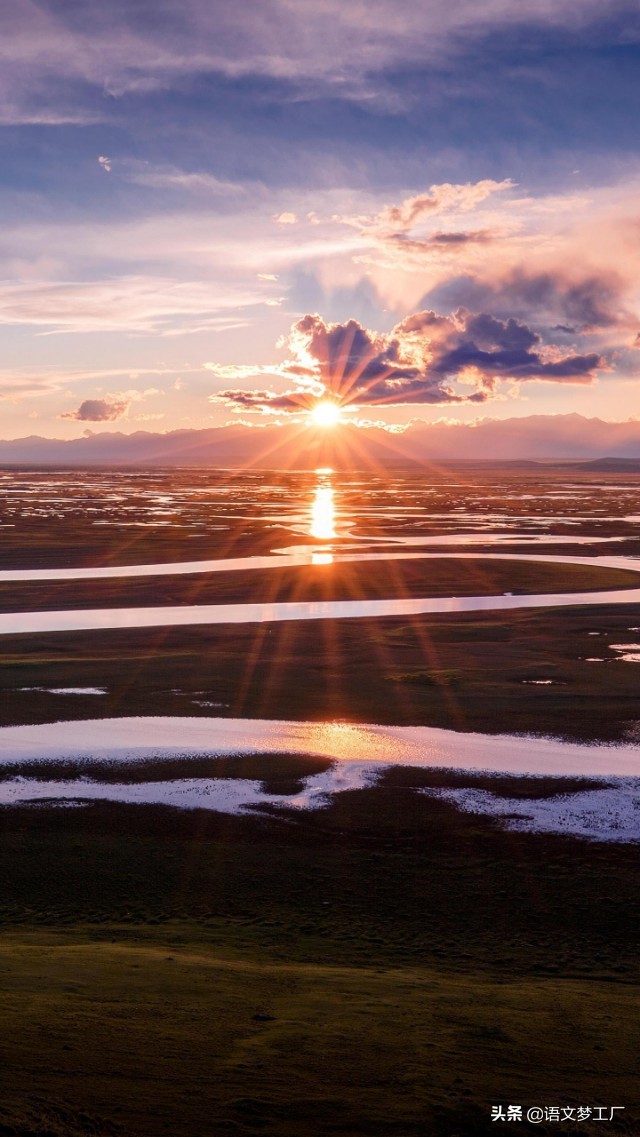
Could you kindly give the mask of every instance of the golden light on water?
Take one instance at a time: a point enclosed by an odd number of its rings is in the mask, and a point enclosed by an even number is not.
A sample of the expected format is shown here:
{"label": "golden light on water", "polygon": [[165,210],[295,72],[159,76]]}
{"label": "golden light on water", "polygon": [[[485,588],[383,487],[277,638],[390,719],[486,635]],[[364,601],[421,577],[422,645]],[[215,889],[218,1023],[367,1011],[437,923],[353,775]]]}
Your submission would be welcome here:
{"label": "golden light on water", "polygon": [[328,428],[337,425],[340,421],[340,406],[331,400],[323,400],[316,405],[310,412],[310,418],[313,425],[319,427]]}
{"label": "golden light on water", "polygon": [[324,483],[317,486],[311,506],[311,520],[310,535],[318,539],[323,540],[336,538],[334,494],[333,487],[329,484]]}
{"label": "golden light on water", "polygon": [[[313,537],[320,540],[330,540],[336,537],[336,515],[333,485],[331,479],[332,469],[328,467],[321,467],[315,471],[318,478],[311,502],[309,534]],[[314,555],[313,563],[331,563],[325,558],[331,555],[329,550],[323,550],[322,552]],[[320,556],[322,560],[315,559]]]}

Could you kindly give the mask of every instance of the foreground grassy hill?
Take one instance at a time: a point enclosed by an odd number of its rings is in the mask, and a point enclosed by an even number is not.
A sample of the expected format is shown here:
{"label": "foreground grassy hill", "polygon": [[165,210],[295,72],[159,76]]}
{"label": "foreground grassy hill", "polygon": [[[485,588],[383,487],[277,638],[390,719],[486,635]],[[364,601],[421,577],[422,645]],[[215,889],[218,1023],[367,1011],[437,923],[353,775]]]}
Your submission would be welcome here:
{"label": "foreground grassy hill", "polygon": [[[504,832],[489,819],[460,814],[452,805],[417,791],[448,777],[441,772],[393,769],[376,788],[343,793],[325,810],[275,819],[267,808],[254,817],[99,803],[71,810],[22,808],[6,811],[0,842],[3,870],[0,944],[2,1064],[8,1091],[0,1104],[2,1137],[156,1136],[337,1134],[343,1137],[470,1137],[492,1131],[491,1103],[626,1105],[607,1132],[635,1133],[640,1122],[636,1093],[638,1069],[637,854],[635,848]],[[498,780],[493,788],[525,799],[577,788],[575,780],[511,778]],[[264,775],[284,790],[301,771],[274,758]],[[598,1133],[604,1126],[584,1122],[562,1133]],[[551,1122],[531,1131],[558,1132]]]}

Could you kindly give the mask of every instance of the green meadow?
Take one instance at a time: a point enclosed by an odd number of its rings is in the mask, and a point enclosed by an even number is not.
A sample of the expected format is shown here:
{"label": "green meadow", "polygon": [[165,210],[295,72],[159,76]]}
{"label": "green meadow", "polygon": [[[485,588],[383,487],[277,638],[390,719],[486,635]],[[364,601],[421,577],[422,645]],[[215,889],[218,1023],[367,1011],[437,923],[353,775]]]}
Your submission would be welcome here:
{"label": "green meadow", "polygon": [[[276,816],[266,807],[249,816],[98,803],[75,809],[14,808],[6,815],[0,842],[4,869],[0,943],[2,1059],[6,1088],[0,1107],[2,1135],[146,1135],[319,1134],[467,1137],[491,1132],[490,1105],[627,1105],[610,1131],[634,1134],[639,1120],[634,1104],[638,1074],[637,857],[633,848],[501,830],[489,819],[459,813],[453,805],[417,791],[457,780],[443,771],[393,768],[373,788],[339,794],[325,810]],[[493,788],[523,799],[576,789],[580,781],[518,778]],[[306,763],[264,757],[264,775],[273,792],[289,792]],[[599,1124],[582,1122],[574,1132],[597,1134]],[[552,1123],[531,1129],[555,1133]]]}

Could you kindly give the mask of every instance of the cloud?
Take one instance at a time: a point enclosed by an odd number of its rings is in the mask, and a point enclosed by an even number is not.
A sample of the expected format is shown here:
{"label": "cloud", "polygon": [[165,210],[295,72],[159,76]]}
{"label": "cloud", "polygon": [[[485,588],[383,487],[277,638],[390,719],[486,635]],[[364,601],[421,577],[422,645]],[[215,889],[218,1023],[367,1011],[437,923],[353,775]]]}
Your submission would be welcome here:
{"label": "cloud", "polygon": [[[293,404],[298,406],[320,397],[325,392],[325,387],[319,375],[314,361],[303,358],[303,353],[297,345],[292,345],[296,358],[285,363],[263,366],[255,365],[204,363],[204,368],[214,374],[216,378],[228,381],[238,381],[261,378],[279,379],[295,383],[297,390],[292,394]],[[277,398],[273,392],[259,392],[260,397]],[[212,401],[216,401],[217,396],[212,396]],[[290,403],[285,400],[285,404],[288,408]],[[246,394],[242,391],[234,393]],[[291,343],[291,336],[287,342]]]}
{"label": "cloud", "polygon": [[26,372],[20,373],[1,371],[0,376],[0,400],[9,400],[16,402],[29,398],[44,396],[61,390],[65,380],[65,376],[47,375]]}
{"label": "cloud", "polygon": [[323,394],[346,406],[385,406],[429,404],[482,403],[496,394],[500,380],[590,383],[606,362],[596,353],[566,354],[553,345],[544,345],[539,334],[517,319],[500,320],[486,313],[473,314],[461,308],[447,317],[425,310],[406,318],[387,334],[372,332],[354,320],[328,325],[319,315],[307,314],[294,324],[286,342],[292,358],[279,365],[261,368],[205,365],[221,378],[246,379],[260,375],[276,376],[293,383],[293,388],[280,394],[266,389],[244,390],[233,388],[223,390],[210,398],[235,407],[271,413],[297,413],[313,405]]}
{"label": "cloud", "polygon": [[488,230],[477,230],[468,232],[461,231],[449,232],[441,232],[433,234],[430,238],[428,244],[449,246],[450,245],[459,245],[473,243],[488,244],[496,239],[497,234]]}
{"label": "cloud", "polygon": [[103,155],[98,157],[98,162],[99,164],[105,172],[110,173],[113,167],[111,159]]}
{"label": "cloud", "polygon": [[[100,422],[115,421],[126,416],[133,404],[140,403],[149,397],[158,395],[162,393],[158,388],[151,387],[144,390],[133,389],[109,393],[99,398],[91,398],[83,400],[77,410],[61,413],[60,418],[86,422]],[[135,419],[142,420],[160,418],[164,414],[137,414]]]}
{"label": "cloud", "polygon": [[309,408],[314,403],[305,391],[294,391],[278,394],[270,390],[260,390],[244,391],[240,389],[228,389],[215,396],[210,397],[210,402],[222,402],[239,410],[260,411],[266,414],[299,413]]}
{"label": "cloud", "polygon": [[297,215],[292,212],[283,212],[278,215],[274,215],[273,219],[277,224],[284,225],[292,225],[297,223]]}
{"label": "cloud", "polygon": [[469,275],[454,278],[435,290],[430,298],[449,304],[455,303],[470,307],[483,306],[500,315],[508,310],[550,325],[566,333],[591,332],[615,327],[629,320],[621,304],[626,282],[614,271],[606,270],[571,276],[562,268],[536,272],[519,267],[509,271],[499,279],[492,281]]}
{"label": "cloud", "polygon": [[397,204],[387,204],[382,209],[370,214],[334,214],[332,221],[358,229],[363,236],[384,240],[406,234],[411,230],[434,217],[445,213],[462,214],[472,211],[493,194],[514,188],[515,184],[510,178],[500,182],[490,179],[485,179],[475,183],[457,184],[445,183],[432,185],[429,190],[406,198]]}
{"label": "cloud", "polygon": [[429,264],[441,266],[464,259],[465,264],[479,260],[478,254],[486,254],[486,249],[505,239],[508,234],[503,230],[485,229],[436,232],[422,239],[413,238],[403,233],[393,233],[376,236],[372,241],[373,251],[353,257],[355,264],[373,265],[380,268],[423,271]]}
{"label": "cloud", "polygon": [[[0,369],[0,398],[17,402],[30,398],[45,396],[59,392],[78,382],[124,379],[136,380],[143,376],[165,377],[175,375],[175,369],[167,367],[152,368],[114,368],[93,370],[83,369],[45,370],[33,371],[29,369]],[[127,397],[140,396],[140,392],[127,392]],[[154,389],[149,388],[142,396],[150,394]]]}
{"label": "cloud", "polygon": [[[382,0],[366,5],[338,0],[296,5],[289,0],[247,0],[241,5],[208,4],[200,0],[161,5],[161,16],[154,0],[111,4],[107,21],[101,4],[94,0],[78,5],[49,0],[14,0],[0,10],[0,97],[15,102],[17,114],[36,114],[61,102],[67,110],[72,92],[88,101],[88,92],[113,99],[163,92],[195,77],[216,74],[235,79],[253,75],[291,84],[304,93],[331,90],[336,97],[371,103],[392,97],[379,78],[397,69],[441,61],[497,30],[521,25],[578,31],[602,14],[600,0],[529,0],[525,6],[515,0],[459,0],[454,4],[447,0],[411,0],[400,6],[392,0]],[[612,21],[625,8],[623,0],[611,0],[608,11]]]}
{"label": "cloud", "polygon": [[82,402],[77,410],[63,413],[58,417],[84,422],[110,422],[122,418],[127,412],[131,404],[132,399],[111,397],[100,399],[87,399]]}
{"label": "cloud", "polygon": [[27,106],[17,106],[12,100],[2,99],[0,94],[0,126],[47,126],[51,127],[68,126],[83,126],[103,122],[103,116],[85,111],[69,110],[40,107],[31,109]]}
{"label": "cloud", "polygon": [[[444,311],[465,307],[502,316],[514,315],[535,326],[552,327],[558,324],[580,328],[621,314],[620,288],[635,289],[636,265],[631,263],[634,233],[613,231],[611,218],[632,225],[637,196],[627,184],[627,200],[620,207],[621,186],[602,191],[591,212],[580,213],[576,223],[559,214],[529,215],[529,204],[516,211],[503,208],[511,196],[497,190],[468,213],[434,211],[420,229],[364,237],[344,225],[331,230],[326,220],[348,200],[345,191],[299,195],[290,204],[303,220],[313,195],[325,220],[322,226],[279,226],[270,220],[278,205],[288,205],[277,191],[263,210],[251,208],[249,193],[231,214],[215,209],[173,211],[105,221],[44,220],[40,209],[29,220],[6,226],[0,237],[0,254],[5,264],[5,282],[0,282],[0,323],[39,324],[52,330],[95,330],[118,327],[175,335],[190,334],[193,327],[215,331],[215,320],[246,319],[246,308],[286,295],[292,266],[313,262],[324,294],[291,296],[292,311],[319,311],[336,320],[353,312],[370,327],[381,315],[330,303],[332,294],[343,288],[347,273],[371,280],[381,307],[400,314],[423,306]],[[361,218],[375,219],[393,208],[360,193],[353,209]],[[487,189],[487,181],[453,187],[453,197],[468,204]],[[426,196],[398,197],[398,209],[406,220],[413,212],[405,203]],[[447,197],[436,184],[426,195],[442,203]],[[51,264],[40,267],[44,249]],[[263,278],[280,275],[283,284]],[[587,300],[600,311],[588,313]],[[109,177],[121,176],[119,164]]]}
{"label": "cloud", "polygon": [[360,228],[365,234],[374,233],[383,236],[408,232],[423,221],[439,214],[451,212],[464,213],[471,211],[493,194],[514,188],[515,184],[510,178],[499,182],[488,178],[475,183],[457,184],[445,183],[431,186],[428,191],[407,198],[398,204],[387,205],[379,212],[371,217],[336,216],[335,220]]}
{"label": "cloud", "polygon": [[265,304],[269,297],[259,285],[254,288],[220,282],[181,281],[162,276],[126,275],[100,281],[54,281],[0,282],[0,325],[31,326],[69,333],[121,330],[167,336],[191,334],[197,331],[213,332],[244,325],[238,318],[248,308]]}
{"label": "cloud", "polygon": [[157,189],[182,190],[193,193],[220,195],[244,196],[247,192],[248,184],[221,179],[210,173],[184,170],[173,166],[154,167],[147,163],[132,159],[127,159],[119,163],[119,172],[124,179],[135,184]]}
{"label": "cloud", "polygon": [[[476,246],[485,247],[511,232],[514,224],[509,217],[506,227],[458,228],[456,222],[475,210],[495,194],[511,190],[516,185],[510,178],[499,181],[485,179],[474,183],[456,184],[448,183],[434,184],[427,191],[405,198],[396,204],[388,204],[373,213],[347,214],[334,214],[331,221],[356,229],[371,251],[355,257],[355,263],[375,264],[380,267],[423,267],[429,259],[440,261],[450,259]],[[450,227],[445,231],[432,228],[443,215],[447,215]]]}

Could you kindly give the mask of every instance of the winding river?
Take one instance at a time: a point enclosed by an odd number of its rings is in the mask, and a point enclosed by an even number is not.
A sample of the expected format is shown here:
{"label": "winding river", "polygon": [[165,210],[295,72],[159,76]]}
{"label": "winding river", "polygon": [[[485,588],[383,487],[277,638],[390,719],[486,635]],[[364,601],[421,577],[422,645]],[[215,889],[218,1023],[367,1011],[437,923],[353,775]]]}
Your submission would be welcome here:
{"label": "winding river", "polygon": [[[362,618],[504,610],[542,607],[616,605],[640,602],[639,587],[615,590],[538,594],[512,594],[427,598],[243,603],[46,611],[0,614],[0,634],[42,633],[87,630],[115,630],[153,627],[258,623],[304,620]],[[207,571],[212,572],[244,568],[265,569],[313,563],[308,555],[304,560],[297,553],[283,556],[247,558],[230,561],[190,562],[165,565],[142,565],[113,569],[113,576],[169,575]],[[562,555],[453,553],[445,556],[457,559],[492,559],[585,565],[607,569],[625,569],[640,574],[640,558],[620,556],[584,557]],[[83,577],[22,575],[12,572],[2,579],[26,580],[47,579],[84,579],[103,576],[108,569],[30,570],[36,572],[83,573]],[[359,555],[346,554],[343,559],[350,560],[405,558],[426,559],[444,554],[379,553]],[[206,570],[193,568],[194,564],[214,566]]]}

